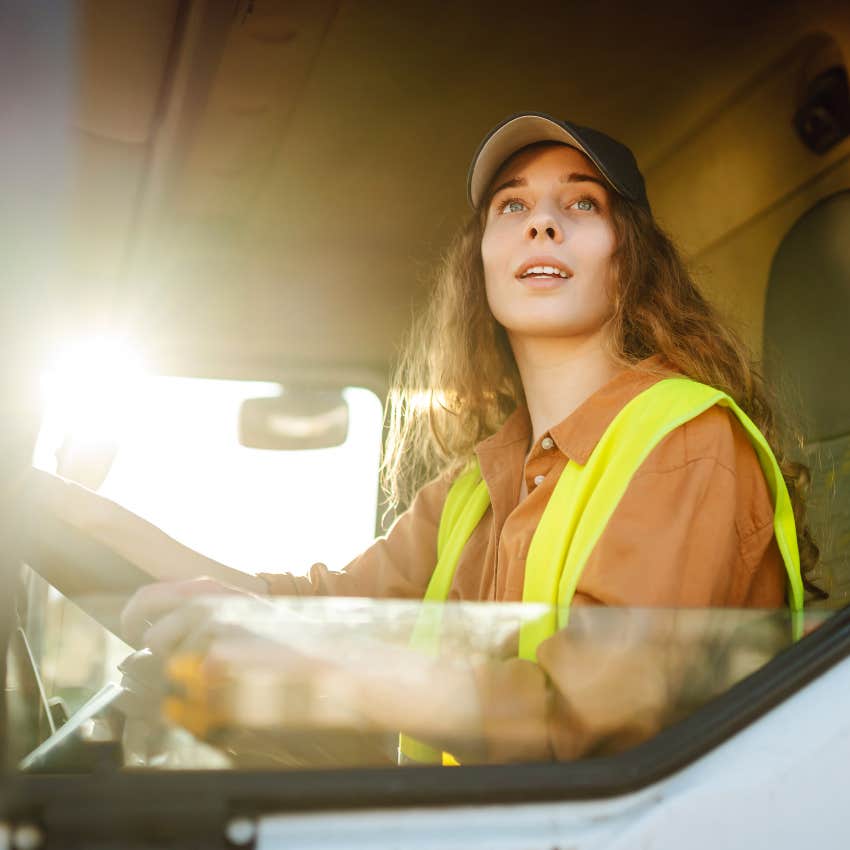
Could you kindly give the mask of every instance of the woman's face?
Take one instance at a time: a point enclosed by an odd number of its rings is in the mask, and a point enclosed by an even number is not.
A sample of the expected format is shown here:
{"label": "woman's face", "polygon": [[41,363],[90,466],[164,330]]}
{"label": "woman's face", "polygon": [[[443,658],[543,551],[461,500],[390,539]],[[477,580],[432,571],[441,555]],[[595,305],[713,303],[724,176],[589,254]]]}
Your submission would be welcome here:
{"label": "woman's face", "polygon": [[488,304],[496,320],[506,329],[513,343],[520,337],[563,337],[588,338],[600,332],[612,312],[613,273],[611,256],[617,246],[610,212],[609,191],[600,172],[585,155],[568,146],[554,144],[523,149],[506,162],[493,180],[481,247]]}

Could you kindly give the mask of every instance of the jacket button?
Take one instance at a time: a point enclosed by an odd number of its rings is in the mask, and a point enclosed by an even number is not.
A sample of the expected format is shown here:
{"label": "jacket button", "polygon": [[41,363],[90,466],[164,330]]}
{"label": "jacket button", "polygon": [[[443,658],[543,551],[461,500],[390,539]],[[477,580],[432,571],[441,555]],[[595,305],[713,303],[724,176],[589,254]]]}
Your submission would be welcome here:
{"label": "jacket button", "polygon": [[543,475],[536,475],[533,480],[535,486],[539,486],[544,480],[545,476]]}
{"label": "jacket button", "polygon": [[553,448],[554,444],[554,440],[551,437],[547,436],[542,439],[541,443],[541,447],[545,450],[549,450]]}

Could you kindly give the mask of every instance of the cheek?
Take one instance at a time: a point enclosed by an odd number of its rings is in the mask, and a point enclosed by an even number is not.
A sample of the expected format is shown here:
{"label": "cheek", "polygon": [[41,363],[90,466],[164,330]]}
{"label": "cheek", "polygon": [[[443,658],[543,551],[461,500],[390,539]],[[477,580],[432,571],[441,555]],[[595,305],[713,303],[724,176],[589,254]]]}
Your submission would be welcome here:
{"label": "cheek", "polygon": [[616,264],[613,256],[616,246],[614,235],[606,228],[589,235],[583,245],[579,261],[592,275],[597,281],[604,282],[607,288],[613,285],[616,278]]}
{"label": "cheek", "polygon": [[481,253],[485,287],[485,291],[489,301],[504,264],[504,253],[503,246],[504,240],[500,239],[490,230],[485,230],[481,244]]}
{"label": "cheek", "polygon": [[485,273],[485,278],[488,277],[488,272],[497,266],[499,241],[494,235],[492,229],[486,229],[483,235],[481,243],[481,251],[482,261]]}
{"label": "cheek", "polygon": [[594,261],[600,265],[607,265],[611,263],[615,247],[615,235],[609,225],[600,223],[599,225],[587,231],[581,243],[583,247],[582,252],[587,259]]}

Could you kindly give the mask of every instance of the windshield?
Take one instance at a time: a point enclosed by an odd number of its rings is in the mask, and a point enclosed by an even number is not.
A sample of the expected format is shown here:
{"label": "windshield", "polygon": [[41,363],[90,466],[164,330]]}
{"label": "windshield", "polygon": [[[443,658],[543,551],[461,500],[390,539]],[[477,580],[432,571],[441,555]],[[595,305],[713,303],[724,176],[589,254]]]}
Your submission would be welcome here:
{"label": "windshield", "polygon": [[[346,387],[342,395],[348,410],[348,431],[342,444],[316,449],[276,451],[242,446],[239,433],[240,405],[254,397],[273,398],[288,388],[270,382],[208,379],[138,374],[129,369],[105,370],[90,358],[55,372],[45,386],[45,414],[34,456],[34,466],[81,483],[144,518],[194,550],[245,572],[281,571],[304,573],[315,560],[340,568],[371,543],[375,533],[382,420],[382,405],[374,392],[361,387]],[[335,534],[323,534],[328,515],[334,517]],[[94,352],[114,358],[115,351]]]}

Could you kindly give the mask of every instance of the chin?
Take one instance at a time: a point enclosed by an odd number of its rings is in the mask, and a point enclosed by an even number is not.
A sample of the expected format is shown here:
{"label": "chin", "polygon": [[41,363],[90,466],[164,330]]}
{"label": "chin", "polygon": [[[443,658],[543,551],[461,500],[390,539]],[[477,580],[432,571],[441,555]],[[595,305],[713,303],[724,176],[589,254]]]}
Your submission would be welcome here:
{"label": "chin", "polygon": [[556,340],[579,342],[585,342],[596,337],[600,337],[604,334],[605,322],[575,322],[553,321],[551,317],[546,317],[541,319],[507,323],[501,322],[512,342],[519,342],[532,343],[537,340],[549,342]]}
{"label": "chin", "polygon": [[509,334],[514,334],[531,337],[538,336],[547,338],[560,337],[586,336],[595,334],[603,328],[604,322],[589,321],[585,322],[572,320],[568,321],[555,318],[550,315],[543,315],[505,322],[501,322]]}

